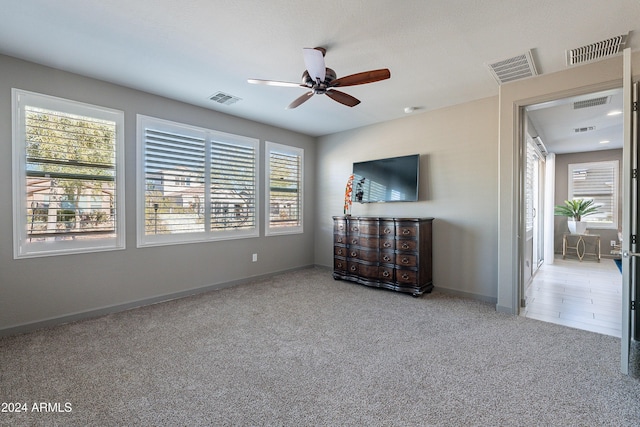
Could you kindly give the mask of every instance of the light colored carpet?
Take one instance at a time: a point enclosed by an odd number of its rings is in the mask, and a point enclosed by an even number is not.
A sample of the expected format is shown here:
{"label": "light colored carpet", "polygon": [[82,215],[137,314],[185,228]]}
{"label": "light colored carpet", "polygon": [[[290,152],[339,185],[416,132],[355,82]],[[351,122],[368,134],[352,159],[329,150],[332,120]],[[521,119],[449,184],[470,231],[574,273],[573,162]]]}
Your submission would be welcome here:
{"label": "light colored carpet", "polygon": [[[352,426],[459,426],[464,425],[625,426],[638,425],[640,418],[640,382],[619,374],[620,339],[496,312],[492,305],[435,292],[420,298],[331,279],[328,269],[314,268],[286,273],[248,284],[0,340],[0,401],[28,403],[28,413],[0,413],[0,425],[77,425]],[[31,413],[33,402],[70,403],[71,412]]]}

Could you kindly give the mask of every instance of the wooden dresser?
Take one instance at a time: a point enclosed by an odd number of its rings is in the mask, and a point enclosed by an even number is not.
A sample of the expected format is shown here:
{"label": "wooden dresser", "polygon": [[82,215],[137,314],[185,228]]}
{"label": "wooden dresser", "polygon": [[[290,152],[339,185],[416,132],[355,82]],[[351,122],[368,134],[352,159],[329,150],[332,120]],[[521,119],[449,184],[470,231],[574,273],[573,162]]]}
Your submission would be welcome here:
{"label": "wooden dresser", "polygon": [[334,221],[334,265],[333,278],[353,281],[364,285],[378,287],[409,293],[416,297],[433,290],[432,275],[432,226],[433,218],[394,218],[335,216]]}

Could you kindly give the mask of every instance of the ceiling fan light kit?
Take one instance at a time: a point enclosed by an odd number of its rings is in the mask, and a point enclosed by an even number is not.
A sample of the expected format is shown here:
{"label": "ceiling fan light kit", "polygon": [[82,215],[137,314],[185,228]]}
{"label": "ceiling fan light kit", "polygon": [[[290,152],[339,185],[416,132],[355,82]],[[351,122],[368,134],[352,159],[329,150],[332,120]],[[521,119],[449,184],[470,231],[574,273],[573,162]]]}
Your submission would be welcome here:
{"label": "ceiling fan light kit", "polygon": [[289,87],[299,87],[310,89],[310,91],[297,98],[285,108],[290,109],[296,108],[314,95],[326,95],[337,102],[350,107],[354,107],[360,103],[360,100],[346,93],[336,90],[335,87],[345,87],[376,82],[390,78],[390,71],[386,69],[373,70],[354,74],[338,78],[336,72],[332,69],[325,66],[324,58],[327,50],[321,47],[314,48],[303,48],[303,54],[306,70],[302,73],[302,83],[283,82],[279,81],[253,79],[249,79],[248,82],[254,84],[258,84]]}

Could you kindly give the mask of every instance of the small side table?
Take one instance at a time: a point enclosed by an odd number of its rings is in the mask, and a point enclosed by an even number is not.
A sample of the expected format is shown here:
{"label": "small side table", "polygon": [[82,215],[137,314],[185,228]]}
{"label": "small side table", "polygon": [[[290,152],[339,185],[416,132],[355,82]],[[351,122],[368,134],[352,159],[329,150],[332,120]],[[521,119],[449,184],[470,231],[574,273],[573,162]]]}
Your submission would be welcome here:
{"label": "small side table", "polygon": [[[600,262],[601,256],[601,252],[600,235],[596,234],[579,234],[563,233],[563,247],[562,251],[563,259],[565,259],[568,249],[572,249],[575,250],[577,256],[581,263],[586,254],[595,256],[598,262]],[[586,240],[590,239],[594,240],[595,246],[595,252],[586,252]],[[569,247],[570,241],[572,238],[576,238],[575,245]]]}

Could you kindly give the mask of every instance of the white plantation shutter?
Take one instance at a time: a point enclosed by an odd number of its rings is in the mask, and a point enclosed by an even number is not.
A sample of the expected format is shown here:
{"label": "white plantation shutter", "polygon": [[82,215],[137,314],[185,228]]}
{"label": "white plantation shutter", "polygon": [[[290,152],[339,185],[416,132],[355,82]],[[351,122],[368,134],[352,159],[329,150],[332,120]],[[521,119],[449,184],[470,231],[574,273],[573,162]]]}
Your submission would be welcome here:
{"label": "white plantation shutter", "polygon": [[118,176],[118,170],[123,161],[122,112],[62,99],[22,91],[14,90],[14,153],[14,181],[18,197],[14,200],[16,257],[39,256],[124,248],[122,196],[122,178]]}
{"label": "white plantation shutter", "polygon": [[575,164],[569,164],[569,198],[576,199],[594,200],[594,205],[598,207],[598,212],[594,214],[584,217],[583,220],[588,222],[590,227],[609,228],[617,228],[618,204],[618,161],[606,161],[602,162],[595,162]]}
{"label": "white plantation shutter", "polygon": [[242,144],[235,142],[213,141],[211,148],[211,230],[225,230],[231,228],[253,229],[256,225],[256,147],[252,143]]}
{"label": "white plantation shutter", "polygon": [[203,217],[199,207],[204,205],[205,185],[205,138],[181,133],[178,129],[174,132],[146,128],[145,133],[145,160],[144,169],[146,186],[145,193],[145,234],[173,234],[205,231]]}
{"label": "white plantation shutter", "polygon": [[267,234],[296,233],[302,232],[303,188],[302,184],[303,170],[303,149],[267,142],[268,163],[267,172],[267,178],[269,187],[268,196],[269,212],[267,218]]}
{"label": "white plantation shutter", "polygon": [[138,226],[138,246],[248,237],[257,236],[256,207],[258,140],[138,115],[138,144],[139,158],[143,159],[143,174],[139,175]]}
{"label": "white plantation shutter", "polygon": [[525,203],[526,207],[525,212],[525,222],[526,230],[528,231],[533,229],[534,221],[534,181],[538,157],[532,141],[528,140],[527,142],[526,157],[525,184]]}

